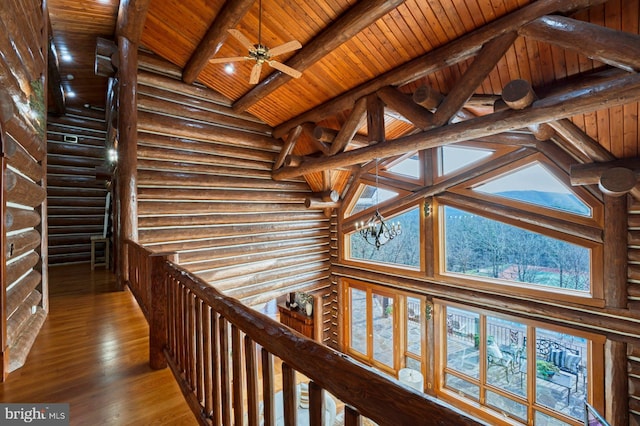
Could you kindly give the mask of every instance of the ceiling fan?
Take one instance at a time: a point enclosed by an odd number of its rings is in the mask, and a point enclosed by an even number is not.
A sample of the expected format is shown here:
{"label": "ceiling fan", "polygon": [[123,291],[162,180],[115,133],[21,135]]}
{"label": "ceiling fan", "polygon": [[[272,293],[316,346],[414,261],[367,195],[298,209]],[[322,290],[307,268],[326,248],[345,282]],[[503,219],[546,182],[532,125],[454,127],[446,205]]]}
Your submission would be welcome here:
{"label": "ceiling fan", "polygon": [[256,61],[252,69],[249,82],[251,84],[257,84],[259,81],[263,64],[266,63],[270,66],[294,78],[300,78],[301,72],[271,58],[298,49],[302,47],[299,41],[295,40],[290,41],[270,49],[261,42],[262,1],[260,0],[259,5],[259,13],[258,44],[252,44],[244,34],[238,30],[229,28],[228,32],[244,46],[248,49],[248,56],[243,56],[223,58],[214,58],[209,60],[210,63],[225,63],[250,60]]}

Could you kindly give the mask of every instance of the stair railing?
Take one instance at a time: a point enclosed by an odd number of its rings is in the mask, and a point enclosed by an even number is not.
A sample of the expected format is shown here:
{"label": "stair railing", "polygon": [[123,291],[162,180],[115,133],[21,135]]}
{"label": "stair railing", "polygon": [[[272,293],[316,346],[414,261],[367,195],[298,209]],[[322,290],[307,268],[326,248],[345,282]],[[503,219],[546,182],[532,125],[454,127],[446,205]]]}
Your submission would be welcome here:
{"label": "stair railing", "polygon": [[[128,256],[130,268],[137,263],[147,263],[133,275],[136,291],[146,296],[136,298],[146,303],[150,328],[150,364],[155,370],[169,366],[198,422],[203,425],[275,425],[277,416],[286,426],[298,424],[298,381],[308,381],[309,399],[308,413],[310,426],[326,425],[326,391],[344,407],[344,425],[360,425],[362,415],[380,425],[415,425],[422,424],[445,425],[474,425],[481,424],[440,401],[417,391],[343,354],[312,340],[232,298],[223,295],[210,285],[162,255],[156,255],[128,240]],[[276,374],[275,361],[281,361],[280,375]],[[280,397],[282,401],[281,408],[276,402]],[[143,280],[142,273],[150,277]]]}

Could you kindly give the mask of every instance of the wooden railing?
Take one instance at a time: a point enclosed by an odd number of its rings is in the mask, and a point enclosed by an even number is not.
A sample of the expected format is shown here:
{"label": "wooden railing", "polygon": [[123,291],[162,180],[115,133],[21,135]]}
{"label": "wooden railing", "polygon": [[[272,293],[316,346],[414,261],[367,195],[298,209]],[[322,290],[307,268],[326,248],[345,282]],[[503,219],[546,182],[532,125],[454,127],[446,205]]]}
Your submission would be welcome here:
{"label": "wooden railing", "polygon": [[[267,316],[247,307],[235,299],[224,296],[207,283],[162,256],[154,255],[133,243],[127,241],[131,289],[141,303],[146,303],[150,328],[150,363],[153,369],[170,367],[199,423],[205,425],[276,425],[276,389],[281,391],[284,425],[297,425],[297,382],[300,374],[309,379],[309,424],[315,426],[325,425],[325,390],[344,404],[344,425],[360,425],[360,416],[364,416],[381,425],[406,425],[423,424],[444,425],[472,425],[480,424],[439,401],[402,384],[341,353],[305,337]],[[275,374],[275,362],[281,360],[281,377]]]}

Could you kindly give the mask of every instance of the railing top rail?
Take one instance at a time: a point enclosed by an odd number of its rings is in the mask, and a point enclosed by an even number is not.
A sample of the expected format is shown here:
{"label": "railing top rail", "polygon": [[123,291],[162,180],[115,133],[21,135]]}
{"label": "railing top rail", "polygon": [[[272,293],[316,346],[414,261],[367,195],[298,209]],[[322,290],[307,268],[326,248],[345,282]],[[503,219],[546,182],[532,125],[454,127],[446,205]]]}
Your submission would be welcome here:
{"label": "railing top rail", "polygon": [[165,272],[173,279],[178,281],[197,297],[269,352],[278,357],[295,370],[303,374],[340,400],[357,409],[359,413],[380,424],[419,424],[429,418],[429,424],[438,425],[475,425],[482,424],[441,401],[411,389],[348,356],[305,337],[269,317],[246,306],[237,300],[222,294],[203,280],[178,265],[168,261],[165,264]]}

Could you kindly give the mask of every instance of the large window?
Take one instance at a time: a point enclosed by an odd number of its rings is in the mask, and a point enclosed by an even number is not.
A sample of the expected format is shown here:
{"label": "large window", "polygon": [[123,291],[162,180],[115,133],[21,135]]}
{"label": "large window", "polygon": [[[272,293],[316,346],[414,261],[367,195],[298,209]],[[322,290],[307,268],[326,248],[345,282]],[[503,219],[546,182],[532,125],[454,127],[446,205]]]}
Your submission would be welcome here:
{"label": "large window", "polygon": [[396,328],[398,313],[394,308],[397,304],[397,297],[392,293],[374,289],[370,287],[359,287],[351,284],[346,290],[348,301],[346,308],[346,317],[350,319],[348,331],[349,339],[348,352],[368,363],[385,371],[395,371],[397,366],[396,344],[397,340]]}
{"label": "large window", "polygon": [[578,425],[584,420],[585,402],[589,401],[591,380],[588,373],[594,363],[602,365],[603,339],[597,336],[586,336],[563,330],[551,330],[538,324],[452,306],[441,306],[442,371],[441,390],[444,395],[471,404],[479,404],[492,412],[519,422],[540,425]]}
{"label": "large window", "polygon": [[401,233],[379,248],[369,243],[360,235],[358,231],[353,232],[348,235],[350,257],[357,260],[374,261],[402,265],[412,267],[419,268],[420,264],[420,251],[415,249],[420,247],[420,217],[418,208],[416,207],[396,216],[385,218],[388,224],[399,224]]}
{"label": "large window", "polygon": [[591,257],[589,249],[464,211],[445,205],[443,212],[445,251],[444,258],[445,272],[456,273],[479,277],[532,284],[589,293],[591,287]]}

